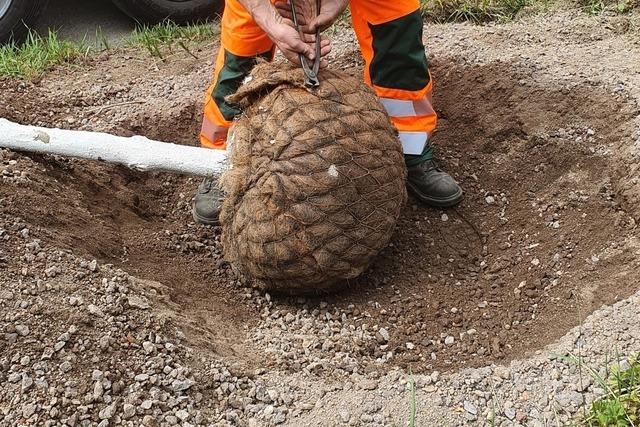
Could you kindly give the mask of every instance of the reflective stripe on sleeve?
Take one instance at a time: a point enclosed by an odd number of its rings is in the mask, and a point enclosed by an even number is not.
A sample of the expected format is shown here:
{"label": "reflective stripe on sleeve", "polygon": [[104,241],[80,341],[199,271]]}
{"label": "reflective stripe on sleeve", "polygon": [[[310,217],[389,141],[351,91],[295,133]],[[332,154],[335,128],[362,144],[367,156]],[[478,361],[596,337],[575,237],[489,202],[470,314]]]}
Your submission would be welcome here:
{"label": "reflective stripe on sleeve", "polygon": [[401,131],[399,134],[399,138],[402,144],[403,150],[404,155],[421,155],[426,147],[428,140],[428,134],[425,132],[416,132]]}

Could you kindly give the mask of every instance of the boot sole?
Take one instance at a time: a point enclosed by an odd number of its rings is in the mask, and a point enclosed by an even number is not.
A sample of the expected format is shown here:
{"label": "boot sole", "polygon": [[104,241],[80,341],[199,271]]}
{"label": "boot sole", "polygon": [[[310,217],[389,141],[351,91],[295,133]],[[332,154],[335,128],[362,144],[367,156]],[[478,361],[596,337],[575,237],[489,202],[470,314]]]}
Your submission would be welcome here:
{"label": "boot sole", "polygon": [[428,205],[433,207],[444,208],[452,207],[458,204],[462,200],[463,194],[462,188],[458,192],[451,196],[443,199],[430,197],[423,194],[413,185],[408,181],[407,185],[412,194],[418,198],[422,202]]}
{"label": "boot sole", "polygon": [[195,222],[200,224],[202,225],[215,226],[219,226],[220,224],[219,219],[215,219],[215,220],[208,218],[203,217],[199,215],[193,210],[192,211],[192,215]]}

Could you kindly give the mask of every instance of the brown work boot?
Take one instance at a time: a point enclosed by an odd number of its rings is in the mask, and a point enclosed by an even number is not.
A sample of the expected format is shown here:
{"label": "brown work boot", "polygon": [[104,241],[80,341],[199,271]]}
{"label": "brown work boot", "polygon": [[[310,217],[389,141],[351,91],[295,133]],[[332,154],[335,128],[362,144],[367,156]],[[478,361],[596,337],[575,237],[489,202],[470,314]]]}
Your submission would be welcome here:
{"label": "brown work boot", "polygon": [[428,159],[417,165],[408,168],[408,173],[407,184],[410,191],[422,202],[430,206],[444,208],[453,206],[461,201],[463,194],[462,189],[450,175],[440,169],[433,159]]}
{"label": "brown work boot", "polygon": [[221,191],[218,187],[217,182],[213,177],[206,177],[199,186],[192,205],[192,214],[195,221],[200,224],[214,226],[219,224],[219,215],[223,199],[223,195]]}

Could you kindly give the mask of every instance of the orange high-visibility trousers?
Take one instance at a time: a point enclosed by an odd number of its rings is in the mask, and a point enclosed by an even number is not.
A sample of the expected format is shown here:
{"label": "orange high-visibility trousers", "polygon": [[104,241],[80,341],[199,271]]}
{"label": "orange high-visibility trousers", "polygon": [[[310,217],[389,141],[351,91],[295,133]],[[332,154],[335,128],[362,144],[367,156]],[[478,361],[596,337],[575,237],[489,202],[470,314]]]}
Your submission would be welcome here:
{"label": "orange high-visibility trousers", "polygon": [[[364,81],[374,89],[398,130],[404,153],[408,155],[418,155],[422,154],[437,123],[437,117],[431,103],[432,83],[428,69],[428,63],[422,38],[422,23],[419,0],[351,0],[350,5],[353,24],[366,65],[364,72]],[[274,53],[274,44],[237,0],[226,0],[221,26],[221,45],[216,62],[213,82],[206,93],[203,124],[200,138],[202,146],[214,148],[225,148],[227,132],[239,110],[225,101],[225,97],[236,91],[259,57],[271,59]]]}

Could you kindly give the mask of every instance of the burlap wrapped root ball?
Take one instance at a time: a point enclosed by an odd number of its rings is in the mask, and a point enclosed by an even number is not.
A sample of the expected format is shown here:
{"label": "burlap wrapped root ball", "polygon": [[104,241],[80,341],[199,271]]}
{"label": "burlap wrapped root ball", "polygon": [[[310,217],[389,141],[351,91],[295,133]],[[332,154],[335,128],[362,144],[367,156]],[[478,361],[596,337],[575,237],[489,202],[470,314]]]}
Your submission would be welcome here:
{"label": "burlap wrapped root ball", "polygon": [[221,214],[225,255],[236,271],[252,280],[253,284],[265,289],[291,293],[308,293],[335,287],[361,274],[376,256],[389,242],[406,198],[406,168],[396,130],[372,90],[357,78],[333,71],[320,72],[321,87],[314,89],[305,89],[303,70],[288,65],[263,63],[256,66],[239,91],[227,99],[244,111],[233,127],[230,139],[232,168],[222,176],[221,185],[226,195]]}

